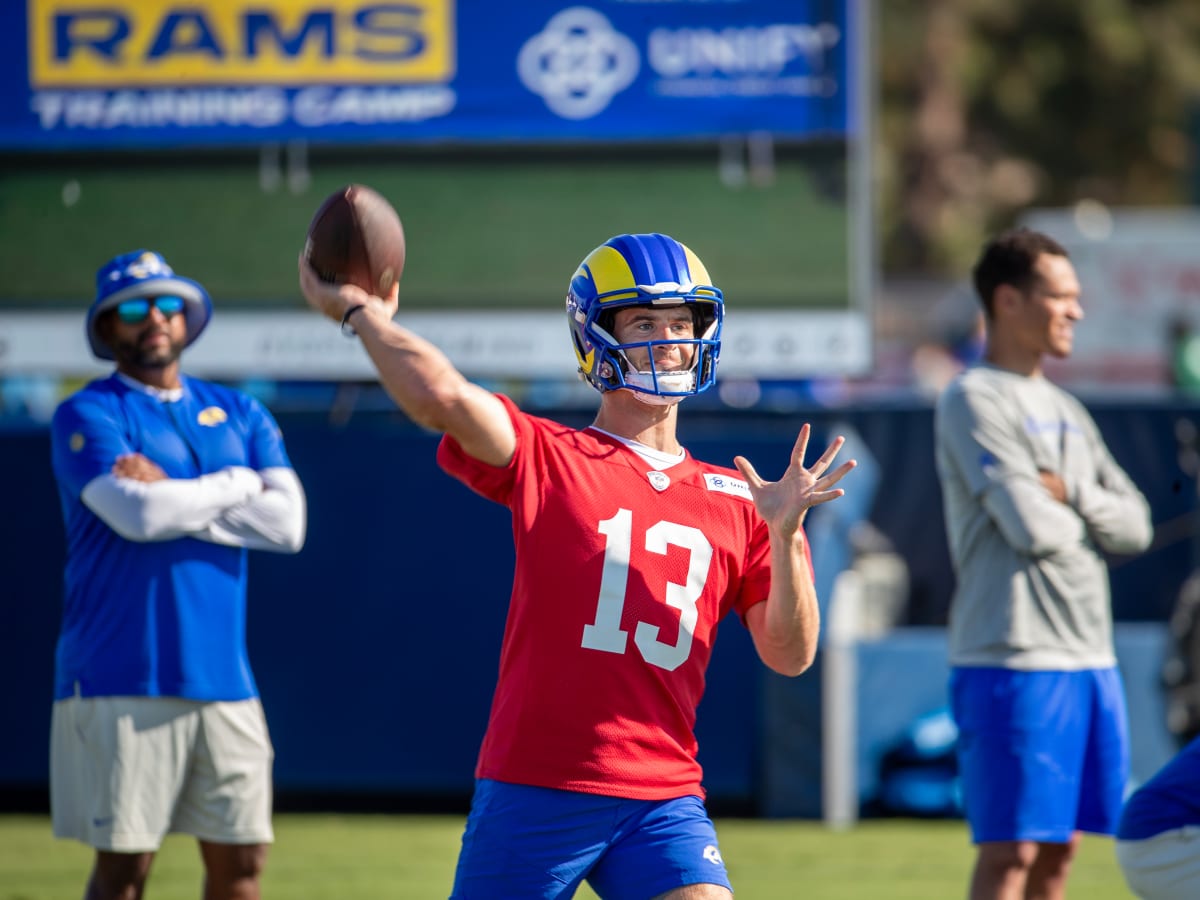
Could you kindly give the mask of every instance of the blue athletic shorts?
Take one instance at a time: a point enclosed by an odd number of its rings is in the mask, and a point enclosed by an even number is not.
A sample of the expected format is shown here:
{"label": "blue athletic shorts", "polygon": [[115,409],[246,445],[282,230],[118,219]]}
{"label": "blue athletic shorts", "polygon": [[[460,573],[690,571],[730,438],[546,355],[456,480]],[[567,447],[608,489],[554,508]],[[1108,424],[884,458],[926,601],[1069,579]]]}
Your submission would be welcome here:
{"label": "blue athletic shorts", "polygon": [[1117,669],[1073,671],[1020,671],[998,668],[954,667],[950,677],[951,708],[959,730],[958,754],[966,815],[975,843],[1003,841],[1067,842],[1076,831],[1113,835],[1118,822],[1130,764],[1129,736],[1124,691]]}
{"label": "blue athletic shorts", "polygon": [[571,898],[585,879],[601,900],[645,900],[687,884],[712,883],[732,889],[718,847],[715,828],[698,796],[658,801],[639,801],[486,780],[477,781],[458,862],[452,900],[490,898]]}

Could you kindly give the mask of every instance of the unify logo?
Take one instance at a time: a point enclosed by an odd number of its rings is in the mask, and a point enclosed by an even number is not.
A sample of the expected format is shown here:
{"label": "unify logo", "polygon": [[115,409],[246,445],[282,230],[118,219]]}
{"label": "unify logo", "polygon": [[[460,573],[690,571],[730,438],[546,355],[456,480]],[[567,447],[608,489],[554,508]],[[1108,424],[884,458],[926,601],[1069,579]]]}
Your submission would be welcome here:
{"label": "unify logo", "polygon": [[553,16],[544,29],[524,44],[517,58],[518,75],[528,89],[542,97],[551,111],[564,118],[577,120],[593,117],[607,108],[615,95],[632,84],[639,70],[640,60],[637,47],[628,37],[615,30],[604,15],[585,7],[571,7]]}

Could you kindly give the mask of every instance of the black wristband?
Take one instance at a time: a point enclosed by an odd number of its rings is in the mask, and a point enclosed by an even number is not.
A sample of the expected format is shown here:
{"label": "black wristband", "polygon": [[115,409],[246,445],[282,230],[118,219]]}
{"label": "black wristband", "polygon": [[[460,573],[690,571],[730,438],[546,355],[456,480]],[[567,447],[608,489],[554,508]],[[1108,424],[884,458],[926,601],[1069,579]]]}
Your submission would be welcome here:
{"label": "black wristband", "polygon": [[340,327],[342,334],[348,337],[354,337],[357,333],[349,323],[350,317],[356,312],[366,307],[365,304],[357,304],[347,308],[342,317]]}

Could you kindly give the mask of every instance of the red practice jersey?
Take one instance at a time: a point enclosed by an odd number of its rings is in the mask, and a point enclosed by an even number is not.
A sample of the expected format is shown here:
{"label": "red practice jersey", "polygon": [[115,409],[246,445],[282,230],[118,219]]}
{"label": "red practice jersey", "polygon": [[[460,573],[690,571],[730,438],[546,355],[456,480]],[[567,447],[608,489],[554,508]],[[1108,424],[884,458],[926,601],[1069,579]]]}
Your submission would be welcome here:
{"label": "red practice jersey", "polygon": [[598,430],[578,430],[521,412],[508,398],[502,397],[516,428],[516,452],[508,467],[493,467],[466,455],[456,441],[445,436],[438,449],[438,464],[478,493],[511,509],[515,550],[515,574],[490,719],[477,764],[476,777],[636,799],[662,799],[703,793],[693,724],[719,622],[732,608],[740,614],[767,597],[770,584],[768,533],[737,470],[703,464],[689,457],[664,472],[655,472],[636,452]]}

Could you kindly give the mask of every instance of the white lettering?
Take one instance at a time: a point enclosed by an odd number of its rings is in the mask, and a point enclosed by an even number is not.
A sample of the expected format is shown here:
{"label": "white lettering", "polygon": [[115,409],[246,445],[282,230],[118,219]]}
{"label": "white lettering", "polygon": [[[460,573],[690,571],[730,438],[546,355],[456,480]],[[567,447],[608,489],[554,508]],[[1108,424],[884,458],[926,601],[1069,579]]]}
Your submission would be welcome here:
{"label": "white lettering", "polygon": [[67,128],[86,127],[97,127],[104,116],[105,104],[103,95],[97,94],[74,94],[67,97],[65,123]]}
{"label": "white lettering", "polygon": [[245,126],[269,127],[281,124],[287,118],[287,97],[281,89],[259,88],[246,90],[200,90],[122,91],[36,92],[30,103],[43,129],[113,129],[117,128]]}
{"label": "white lettering", "polygon": [[803,58],[811,74],[820,74],[826,70],[826,53],[840,41],[841,35],[837,26],[829,23],[815,24],[776,24],[763,27],[728,28],[719,30],[695,28],[670,29],[660,28],[651,31],[648,41],[648,60],[656,73],[665,78],[720,75],[733,76],[748,74],[769,76],[779,74],[796,59]]}
{"label": "white lettering", "polygon": [[293,115],[298,125],[311,127],[345,124],[365,124],[412,121],[420,121],[447,115],[455,108],[457,100],[456,92],[450,87],[438,85],[418,88],[346,88],[338,89],[323,87],[306,88],[297,93],[293,107]]}
{"label": "white lettering", "polygon": [[675,97],[752,97],[784,96],[825,98],[835,96],[838,86],[836,80],[830,77],[797,77],[765,78],[745,77],[734,80],[724,79],[691,79],[661,80],[654,85],[654,89],[660,96]]}
{"label": "white lettering", "polygon": [[40,92],[34,94],[31,101],[31,108],[37,117],[40,126],[44,131],[57,127],[64,113],[64,97],[58,92]]}
{"label": "white lettering", "polygon": [[317,87],[300,90],[291,103],[285,90],[278,88],[224,89],[81,91],[45,91],[34,93],[30,104],[43,130],[75,129],[243,127],[268,128],[287,123],[290,118],[304,126],[359,125],[378,123],[418,121],[445,115],[454,110],[457,98],[453,89],[441,85],[415,88],[337,88]]}

